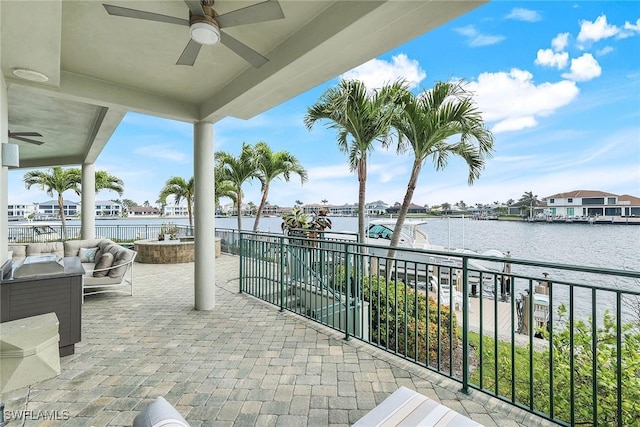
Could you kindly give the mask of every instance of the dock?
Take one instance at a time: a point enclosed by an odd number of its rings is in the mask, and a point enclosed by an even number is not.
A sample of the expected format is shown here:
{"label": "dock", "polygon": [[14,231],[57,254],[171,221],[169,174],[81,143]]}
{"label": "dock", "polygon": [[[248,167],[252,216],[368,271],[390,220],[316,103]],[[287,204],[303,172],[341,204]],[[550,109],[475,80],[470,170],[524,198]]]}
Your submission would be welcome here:
{"label": "dock", "polygon": [[[512,324],[518,329],[518,314],[512,307],[511,303],[484,298],[472,298],[469,298],[469,305],[470,309],[468,313],[469,330],[489,337],[496,338],[502,341],[508,342],[512,342]],[[525,346],[530,344],[530,335],[524,330],[522,331],[526,333],[513,333],[514,344],[521,346]],[[458,323],[461,327],[465,313],[462,310],[461,297],[453,308],[457,317]],[[533,336],[534,348],[546,348],[549,341]],[[482,311],[480,306],[482,301]]]}
{"label": "dock", "polygon": [[[508,342],[514,341],[516,345],[525,346],[530,344],[530,339],[528,323],[529,319],[529,307],[528,296],[516,297],[512,306],[510,299],[509,288],[500,290],[507,292],[503,295],[480,296],[481,288],[478,278],[471,277],[469,281],[469,302],[468,323],[471,331]],[[395,277],[406,280],[415,289],[426,292],[426,287],[430,287],[429,295],[436,300],[438,295],[435,289],[439,283],[441,305],[449,306],[451,289],[453,289],[453,303],[459,326],[462,326],[464,316],[462,300],[462,279],[461,274],[451,267],[431,266],[429,270],[406,269],[399,267],[393,269]],[[533,309],[534,311],[533,320],[536,328],[545,327],[549,312],[548,287],[543,283],[535,288]],[[545,340],[534,336],[533,343],[536,348],[546,348],[549,343]],[[384,269],[382,263],[378,269],[384,274]],[[518,314],[518,303],[522,312]],[[521,320],[524,324],[519,328]],[[488,276],[493,282],[493,276]]]}

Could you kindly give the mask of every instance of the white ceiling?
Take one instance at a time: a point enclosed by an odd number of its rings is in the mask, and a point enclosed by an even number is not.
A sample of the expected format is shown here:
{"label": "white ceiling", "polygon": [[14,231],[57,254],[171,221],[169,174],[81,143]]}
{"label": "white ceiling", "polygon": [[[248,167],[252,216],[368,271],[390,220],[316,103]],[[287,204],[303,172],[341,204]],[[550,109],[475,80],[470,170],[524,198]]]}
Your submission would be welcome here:
{"label": "white ceiling", "polygon": [[[188,27],[107,15],[103,3],[188,19],[188,6],[181,0],[115,0],[47,1],[1,0],[0,5],[1,44],[0,62],[8,89],[9,128],[12,132],[33,131],[41,133],[46,144],[36,145],[10,140],[21,145],[21,168],[94,162],[127,110],[188,122],[206,121],[214,123],[227,116],[250,118],[460,15],[480,5],[486,1],[364,0],[279,0],[285,19],[230,28],[223,30],[268,58],[269,62],[256,69],[223,45],[203,46],[193,67],[174,65],[189,39]],[[33,83],[14,77],[13,68],[26,68],[45,73],[50,79],[45,83]],[[219,15],[260,1],[216,0],[214,8]]]}

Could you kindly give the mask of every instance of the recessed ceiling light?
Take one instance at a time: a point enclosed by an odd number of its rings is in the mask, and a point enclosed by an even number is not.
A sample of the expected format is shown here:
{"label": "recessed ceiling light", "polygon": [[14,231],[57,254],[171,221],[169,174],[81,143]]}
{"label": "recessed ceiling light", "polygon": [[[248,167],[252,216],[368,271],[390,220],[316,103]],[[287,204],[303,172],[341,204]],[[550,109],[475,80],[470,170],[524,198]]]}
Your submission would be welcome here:
{"label": "recessed ceiling light", "polygon": [[13,68],[13,74],[18,77],[27,80],[37,82],[45,82],[49,80],[48,76],[40,72],[28,69],[20,68]]}

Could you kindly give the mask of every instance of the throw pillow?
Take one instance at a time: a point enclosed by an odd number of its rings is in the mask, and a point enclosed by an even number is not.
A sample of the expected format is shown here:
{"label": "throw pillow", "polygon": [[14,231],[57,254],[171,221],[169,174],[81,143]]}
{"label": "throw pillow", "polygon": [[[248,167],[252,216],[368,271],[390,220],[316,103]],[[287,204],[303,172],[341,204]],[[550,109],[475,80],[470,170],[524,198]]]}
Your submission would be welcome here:
{"label": "throw pillow", "polygon": [[94,247],[92,248],[80,248],[79,251],[79,257],[81,262],[85,263],[95,263],[96,261],[96,254],[98,250],[98,247]]}
{"label": "throw pillow", "polygon": [[93,274],[94,277],[106,277],[109,272],[108,268],[113,264],[114,256],[110,253],[103,253],[95,265],[94,269],[103,271],[94,271]]}

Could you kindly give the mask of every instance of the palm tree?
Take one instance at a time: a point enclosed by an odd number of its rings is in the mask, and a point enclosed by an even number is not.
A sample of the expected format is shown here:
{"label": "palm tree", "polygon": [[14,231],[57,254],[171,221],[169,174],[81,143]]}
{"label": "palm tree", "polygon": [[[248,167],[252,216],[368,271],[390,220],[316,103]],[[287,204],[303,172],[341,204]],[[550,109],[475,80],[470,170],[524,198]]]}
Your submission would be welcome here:
{"label": "palm tree", "polygon": [[[438,82],[433,88],[416,96],[405,86],[400,90],[390,94],[397,106],[392,125],[398,131],[398,151],[402,152],[408,148],[412,149],[414,156],[413,165],[402,206],[399,212],[390,246],[397,246],[404,221],[415,190],[422,165],[429,156],[433,159],[437,171],[447,166],[450,155],[460,156],[467,164],[469,169],[468,182],[470,186],[484,167],[484,158],[491,155],[493,147],[493,135],[485,126],[480,112],[471,99],[472,94],[464,90],[462,83]],[[389,256],[393,255],[392,248]]]}
{"label": "palm tree", "polygon": [[295,203],[296,206],[302,206],[303,202],[300,200],[296,200]]}
{"label": "palm tree", "polygon": [[214,203],[217,209],[220,203],[220,198],[226,197],[231,199],[235,205],[237,200],[235,188],[232,182],[224,179],[224,172],[218,167],[215,172],[214,187],[215,187],[214,194]]}
{"label": "palm tree", "polygon": [[[367,166],[367,157],[374,148],[374,143],[378,141],[383,143],[388,142],[391,122],[392,109],[381,94],[382,90],[377,90],[369,94],[363,82],[355,80],[342,80],[337,87],[327,89],[316,103],[309,108],[304,118],[305,126],[310,130],[318,120],[327,119],[330,123],[326,126],[337,130],[337,141],[339,149],[348,156],[350,170],[357,173],[359,183],[358,232],[362,242],[365,237],[365,209]],[[383,90],[391,92],[393,87],[397,87],[397,83]]]}
{"label": "palm tree", "polygon": [[328,202],[328,200],[326,199],[322,199],[321,202],[322,203],[326,205]]}
{"label": "palm tree", "polygon": [[254,202],[253,201],[249,201],[251,202],[248,202],[249,213],[250,215],[254,215],[256,210],[256,206]]}
{"label": "palm tree", "polygon": [[175,199],[175,205],[179,204],[182,199],[186,199],[190,230],[193,230],[193,215],[192,208],[195,197],[194,179],[192,176],[188,181],[181,177],[176,177],[174,176],[167,180],[164,187],[161,190],[159,196],[159,200],[165,203],[168,196],[173,195]]}
{"label": "palm tree", "polygon": [[164,214],[164,209],[167,204],[166,201],[166,199],[162,199],[159,197],[155,202],[157,207],[158,207],[160,217],[161,216]]}
{"label": "palm tree", "polygon": [[254,159],[255,159],[254,151],[253,147],[243,142],[240,155],[236,157],[227,152],[217,152],[215,156],[216,158],[216,170],[222,180],[232,182],[233,190],[236,195],[237,217],[238,231],[242,230],[242,186],[247,180],[258,177]]}
{"label": "palm tree", "polygon": [[23,178],[26,188],[29,189],[34,185],[39,186],[41,190],[45,191],[49,197],[54,197],[54,192],[57,196],[57,200],[60,214],[62,230],[62,236],[64,239],[66,227],[63,193],[69,190],[74,191],[77,195],[81,194],[80,186],[81,182],[81,171],[77,168],[63,169],[60,167],[54,167],[46,171],[42,171],[38,170],[27,172]]}
{"label": "palm tree", "polygon": [[114,191],[121,197],[124,191],[123,185],[124,185],[123,181],[119,178],[115,176],[111,175],[108,172],[101,170],[95,172],[95,191],[97,192],[104,189]]}
{"label": "palm tree", "polygon": [[133,208],[138,206],[136,202],[130,199],[123,199],[121,202],[124,208],[123,216],[125,216],[125,214],[128,214],[132,209]]}
{"label": "palm tree", "polygon": [[523,203],[523,205],[528,204],[529,206],[529,218],[531,219],[533,215],[533,207],[538,205],[539,203],[538,196],[534,195],[532,191],[528,191],[530,192],[525,192],[521,197],[519,201]]}
{"label": "palm tree", "polygon": [[255,164],[258,175],[262,184],[262,196],[260,204],[257,210],[253,231],[257,231],[262,212],[266,204],[271,182],[275,179],[282,177],[288,183],[293,172],[301,177],[301,183],[304,183],[308,177],[307,172],[295,156],[286,151],[279,151],[274,153],[268,145],[264,142],[259,142],[254,146]]}

